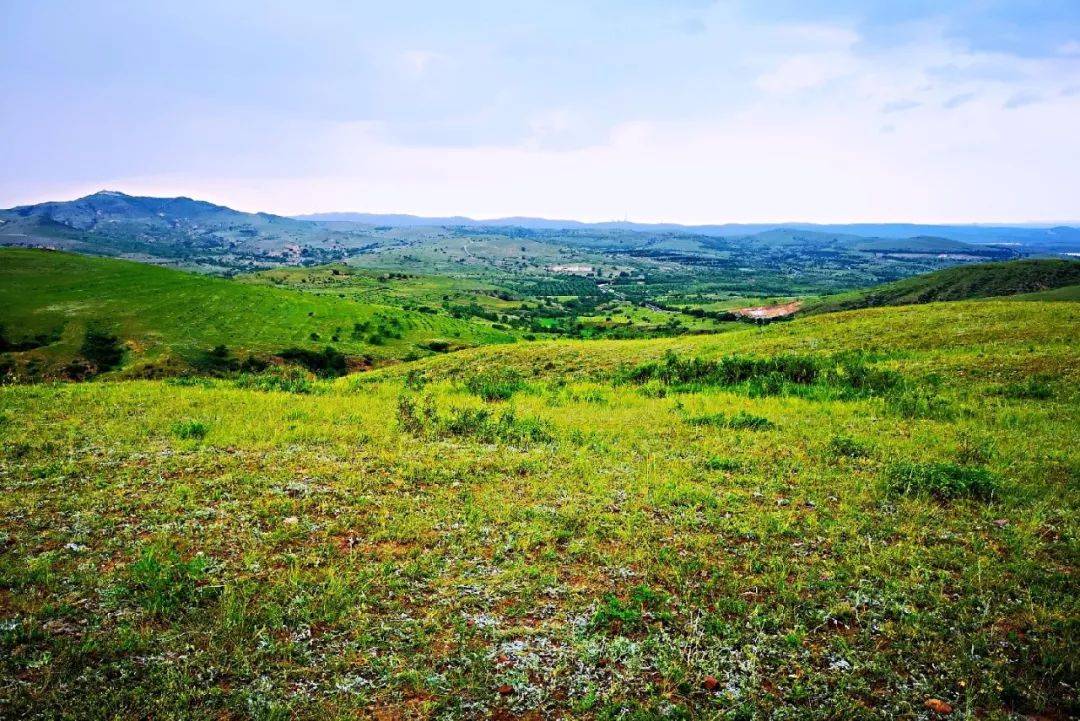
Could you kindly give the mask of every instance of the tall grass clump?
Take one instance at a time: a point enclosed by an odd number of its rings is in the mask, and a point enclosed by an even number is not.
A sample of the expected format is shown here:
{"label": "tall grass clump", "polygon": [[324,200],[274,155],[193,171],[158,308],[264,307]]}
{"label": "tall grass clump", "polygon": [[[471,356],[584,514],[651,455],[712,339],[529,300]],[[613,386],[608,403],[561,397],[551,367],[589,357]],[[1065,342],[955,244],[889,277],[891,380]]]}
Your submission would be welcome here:
{"label": "tall grass clump", "polygon": [[310,394],[314,391],[313,375],[293,366],[279,369],[274,369],[264,373],[242,373],[234,379],[233,384],[238,388],[272,392],[281,392],[299,394]]}
{"label": "tall grass clump", "polygon": [[1047,379],[1037,375],[1020,382],[1011,383],[998,387],[994,392],[997,396],[1015,400],[1047,400],[1053,398],[1053,390]]}
{"label": "tall grass clump", "polygon": [[892,465],[885,472],[885,482],[887,491],[892,494],[918,496],[929,496],[942,500],[961,498],[972,498],[987,501],[997,493],[998,485],[994,476],[984,468],[976,466],[965,466],[952,463],[919,463],[905,462]]}
{"label": "tall grass clump", "polygon": [[206,577],[209,563],[204,556],[197,555],[185,561],[175,549],[152,546],[142,549],[139,557],[129,568],[125,591],[127,597],[136,599],[151,614],[160,616],[175,613],[195,604],[199,599],[200,587]]}
{"label": "tall grass clump", "polygon": [[490,371],[470,376],[465,382],[465,387],[468,392],[479,397],[488,402],[509,400],[516,393],[524,388],[525,384],[520,374],[515,370],[508,367],[494,371]]}
{"label": "tall grass clump", "polygon": [[174,422],[171,428],[172,434],[176,437],[184,440],[189,439],[200,440],[204,438],[208,432],[209,428],[206,424],[199,421],[188,420]]}
{"label": "tall grass clump", "polygon": [[717,413],[691,417],[686,419],[686,423],[695,426],[705,426],[718,427],[736,430],[767,430],[777,427],[774,423],[766,418],[741,411],[729,417],[723,413]]}
{"label": "tall grass clump", "polygon": [[485,408],[450,408],[447,413],[440,413],[433,397],[429,395],[417,396],[402,394],[398,402],[398,423],[402,430],[412,435],[431,438],[468,437],[483,443],[502,443],[525,445],[534,442],[547,442],[553,439],[546,423],[534,417],[520,417],[512,407],[497,413]]}
{"label": "tall grass clump", "polygon": [[786,394],[806,395],[814,391],[830,396],[855,397],[883,394],[899,386],[903,379],[896,371],[875,367],[862,352],[846,352],[827,355],[784,354],[763,358],[730,356],[717,360],[681,357],[670,351],[660,360],[622,369],[616,376],[617,381],[645,386],[660,384],[682,391],[692,391],[712,386],[739,387],[755,397]]}

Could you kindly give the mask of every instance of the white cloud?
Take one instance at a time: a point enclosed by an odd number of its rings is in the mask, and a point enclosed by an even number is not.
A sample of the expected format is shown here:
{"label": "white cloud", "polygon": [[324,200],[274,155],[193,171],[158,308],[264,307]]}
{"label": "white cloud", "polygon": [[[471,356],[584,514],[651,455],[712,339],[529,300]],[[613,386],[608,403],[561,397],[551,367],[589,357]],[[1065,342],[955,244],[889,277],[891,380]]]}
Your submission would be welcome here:
{"label": "white cloud", "polygon": [[424,50],[413,50],[402,53],[400,58],[403,66],[407,72],[415,76],[421,76],[425,74],[433,64],[443,59],[442,54]]}
{"label": "white cloud", "polygon": [[769,93],[784,94],[804,91],[821,87],[827,83],[851,73],[854,63],[849,55],[842,53],[818,53],[794,56],[783,61],[772,70],[758,77],[757,86],[762,90]]}

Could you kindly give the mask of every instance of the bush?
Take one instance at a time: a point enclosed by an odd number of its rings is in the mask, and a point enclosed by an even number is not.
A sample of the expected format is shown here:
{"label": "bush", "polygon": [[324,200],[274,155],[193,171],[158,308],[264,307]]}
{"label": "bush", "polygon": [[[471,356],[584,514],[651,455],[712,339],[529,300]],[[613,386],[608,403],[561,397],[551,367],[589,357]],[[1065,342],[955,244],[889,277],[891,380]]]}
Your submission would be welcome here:
{"label": "bush", "polygon": [[200,440],[204,438],[208,431],[208,425],[198,421],[187,420],[185,421],[178,421],[173,424],[171,428],[173,435],[180,439],[193,439]]}
{"label": "bush", "polygon": [[81,355],[93,363],[99,372],[106,372],[120,365],[124,354],[124,349],[120,342],[118,337],[99,329],[91,327],[86,330],[85,338],[80,350]]}
{"label": "bush", "polygon": [[290,348],[279,352],[278,356],[287,361],[301,365],[317,375],[324,377],[336,377],[345,375],[348,369],[346,357],[331,346],[327,346],[321,352],[298,348]]}
{"label": "bush", "polygon": [[313,389],[312,376],[299,368],[292,367],[259,374],[243,373],[235,379],[234,384],[237,388],[250,389],[269,392],[282,392],[300,394],[312,393]]}
{"label": "bush", "polygon": [[661,360],[622,370],[617,375],[617,380],[640,384],[658,383],[686,390],[709,386],[744,386],[752,397],[804,392],[810,385],[832,389],[844,396],[863,396],[886,392],[898,386],[903,379],[895,372],[873,367],[862,353],[852,352],[822,355],[783,354],[767,358],[731,356],[716,361],[697,358],[684,359],[669,351]]}
{"label": "bush", "polygon": [[512,408],[497,414],[488,409],[452,408],[447,416],[440,414],[433,398],[426,395],[418,398],[404,393],[398,401],[398,420],[402,430],[413,435],[436,438],[453,437],[470,437],[485,443],[500,442],[523,445],[535,442],[545,442],[553,440],[547,425],[537,418],[529,417],[518,417]]}
{"label": "bush", "polygon": [[827,453],[832,456],[837,457],[857,458],[871,456],[871,447],[867,444],[847,436],[836,435],[831,438],[827,446]]}
{"label": "bush", "polygon": [[996,394],[1002,397],[1019,400],[1047,400],[1053,397],[1053,389],[1046,379],[1042,377],[1032,377],[1023,382],[1004,385],[996,390]]}
{"label": "bush", "polygon": [[730,472],[739,470],[742,466],[737,460],[728,458],[716,457],[711,457],[705,461],[705,467],[709,470],[722,471],[726,471]]}
{"label": "bush", "polygon": [[737,430],[765,430],[777,427],[769,419],[742,411],[730,417],[722,413],[718,413],[687,418],[686,422],[691,425],[698,426],[708,426],[719,427]]}
{"label": "bush", "polygon": [[49,333],[39,333],[32,337],[17,341],[9,339],[6,334],[6,329],[4,325],[0,323],[0,352],[18,352],[35,349],[41,347],[57,342],[61,336],[61,329],[56,329]]}
{"label": "bush", "polygon": [[196,370],[205,373],[220,374],[238,370],[240,366],[239,360],[232,356],[227,346],[220,344],[199,354],[192,363]]}
{"label": "bush", "polygon": [[899,463],[888,468],[885,475],[886,487],[890,493],[905,495],[927,495],[944,500],[967,497],[985,500],[992,498],[997,491],[997,483],[993,475],[983,467],[958,465],[951,463]]}
{"label": "bush", "polygon": [[952,419],[955,415],[955,411],[948,400],[939,396],[933,389],[912,384],[906,384],[897,391],[887,396],[886,405],[893,412],[905,418],[916,418],[946,420]]}
{"label": "bush", "polygon": [[421,346],[426,349],[434,352],[443,353],[450,351],[451,346],[451,342],[444,340],[431,340]]}
{"label": "bush", "polygon": [[464,384],[467,391],[489,402],[509,400],[516,392],[522,389],[525,385],[519,373],[512,369],[501,369],[496,371],[481,373],[468,378]]}

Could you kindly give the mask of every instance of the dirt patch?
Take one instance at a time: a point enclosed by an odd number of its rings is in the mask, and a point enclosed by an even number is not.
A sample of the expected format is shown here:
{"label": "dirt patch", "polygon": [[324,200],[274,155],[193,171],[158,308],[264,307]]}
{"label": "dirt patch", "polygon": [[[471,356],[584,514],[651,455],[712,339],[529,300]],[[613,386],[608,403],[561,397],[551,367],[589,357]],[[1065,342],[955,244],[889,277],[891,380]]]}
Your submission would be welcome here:
{"label": "dirt patch", "polygon": [[801,306],[801,301],[792,301],[784,304],[743,308],[732,311],[734,314],[744,318],[758,320],[771,320],[788,317],[794,314]]}

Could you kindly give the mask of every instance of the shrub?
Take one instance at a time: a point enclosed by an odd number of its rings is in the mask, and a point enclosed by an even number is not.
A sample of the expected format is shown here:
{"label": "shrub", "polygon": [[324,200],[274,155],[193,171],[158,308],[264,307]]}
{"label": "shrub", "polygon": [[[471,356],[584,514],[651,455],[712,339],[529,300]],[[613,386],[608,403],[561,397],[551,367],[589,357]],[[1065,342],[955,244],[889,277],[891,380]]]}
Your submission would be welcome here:
{"label": "shrub", "polygon": [[466,380],[465,387],[469,392],[480,397],[484,400],[489,402],[509,400],[518,391],[522,389],[525,385],[519,373],[512,369],[501,369],[497,371],[485,372],[472,376]]}
{"label": "shrub", "polygon": [[404,387],[410,390],[421,391],[427,385],[427,378],[423,371],[415,369],[410,369],[407,373],[404,379]]}
{"label": "shrub", "polygon": [[887,469],[885,476],[886,487],[889,492],[902,495],[927,495],[944,500],[963,497],[987,500],[997,492],[997,483],[993,475],[983,467],[958,465],[951,463],[898,463]]}
{"label": "shrub", "polygon": [[429,350],[434,352],[443,353],[448,352],[451,347],[450,341],[442,340],[431,340],[421,346]]}
{"label": "shrub", "polygon": [[124,349],[120,342],[118,337],[99,329],[92,327],[86,330],[85,338],[80,350],[80,354],[95,365],[99,372],[106,372],[120,365],[123,358]]}
{"label": "shrub", "polygon": [[996,394],[1002,397],[1019,400],[1047,400],[1053,397],[1053,389],[1046,379],[1042,377],[1032,377],[1023,382],[1013,383],[1002,386],[996,390]]}
{"label": "shrub", "polygon": [[313,391],[312,375],[298,368],[292,367],[259,374],[247,373],[242,374],[235,379],[234,384],[237,388],[250,389],[269,392],[282,392],[300,394],[307,394]]}
{"label": "shrub", "polygon": [[413,435],[438,438],[445,437],[470,437],[485,443],[501,442],[524,445],[533,442],[545,442],[553,440],[547,425],[537,418],[529,417],[518,417],[512,408],[497,414],[485,408],[452,408],[447,415],[440,414],[433,398],[427,395],[417,397],[403,393],[398,402],[398,421],[403,430]]}
{"label": "shrub", "polygon": [[729,356],[716,361],[697,358],[682,358],[670,351],[660,360],[621,370],[617,375],[617,380],[640,384],[658,383],[686,390],[707,386],[744,386],[751,397],[803,392],[810,386],[828,388],[848,396],[860,396],[886,392],[900,385],[902,378],[893,371],[875,368],[863,354],[855,352],[820,355],[785,354],[764,358]]}
{"label": "shrub", "polygon": [[237,370],[240,366],[240,361],[231,355],[227,346],[220,344],[203,352],[196,357],[192,364],[198,371],[205,373],[224,373]]}
{"label": "shrub", "polygon": [[717,457],[713,456],[706,460],[704,465],[708,470],[723,471],[737,471],[742,466],[737,460],[728,458]]}
{"label": "shrub", "polygon": [[180,439],[193,439],[200,440],[204,438],[208,431],[208,426],[202,422],[189,420],[175,422],[171,428],[173,435]]}
{"label": "shrub", "polygon": [[287,361],[299,364],[317,375],[325,377],[335,377],[345,375],[348,369],[346,357],[331,346],[327,346],[321,352],[298,348],[290,348],[279,352],[278,356]]}
{"label": "shrub", "polygon": [[709,426],[740,430],[763,430],[775,428],[775,424],[766,418],[741,411],[729,417],[722,413],[711,414],[687,418],[686,422],[691,425],[698,426]]}
{"label": "shrub", "polygon": [[57,342],[61,336],[61,329],[55,329],[49,333],[39,333],[32,337],[18,341],[7,338],[5,325],[0,323],[0,352],[18,352],[35,349],[41,347]]}
{"label": "shrub", "polygon": [[905,384],[898,391],[887,396],[886,405],[893,412],[905,418],[918,418],[944,420],[949,420],[955,416],[955,412],[950,402],[929,388],[912,384]]}
{"label": "shrub", "polygon": [[857,458],[870,456],[872,450],[870,446],[863,442],[847,436],[837,435],[831,438],[827,446],[827,453],[832,456],[837,457]]}

